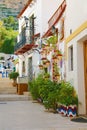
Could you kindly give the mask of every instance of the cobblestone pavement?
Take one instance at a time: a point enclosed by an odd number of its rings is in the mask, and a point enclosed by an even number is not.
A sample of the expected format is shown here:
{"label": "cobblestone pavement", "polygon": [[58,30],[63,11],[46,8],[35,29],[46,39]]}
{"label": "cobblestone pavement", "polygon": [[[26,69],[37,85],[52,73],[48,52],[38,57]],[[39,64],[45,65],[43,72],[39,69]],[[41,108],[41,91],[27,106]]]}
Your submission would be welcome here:
{"label": "cobblestone pavement", "polygon": [[63,117],[59,114],[50,113],[45,110],[44,106],[38,103],[34,103],[31,101],[15,101],[13,102],[0,102],[0,130],[87,130],[87,123],[76,123],[69,120],[71,119],[67,117]]}

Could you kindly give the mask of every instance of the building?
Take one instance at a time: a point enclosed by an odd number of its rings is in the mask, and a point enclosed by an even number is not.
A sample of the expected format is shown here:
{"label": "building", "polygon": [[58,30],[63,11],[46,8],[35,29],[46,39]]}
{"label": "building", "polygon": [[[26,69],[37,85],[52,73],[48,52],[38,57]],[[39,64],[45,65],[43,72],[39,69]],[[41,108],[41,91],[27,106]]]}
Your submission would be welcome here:
{"label": "building", "polygon": [[[40,72],[39,65],[41,61],[43,58],[41,54],[43,50],[42,45],[43,41],[45,43],[44,38],[45,40],[56,34],[58,37],[56,44],[57,50],[58,48],[61,52],[62,50],[63,57],[61,61],[60,67],[61,71],[61,79],[65,79],[65,80],[70,82],[75,88],[78,96],[79,102],[78,110],[79,110],[78,114],[87,114],[87,86],[86,71],[87,65],[86,61],[87,57],[86,55],[87,51],[86,52],[87,44],[87,21],[86,14],[87,16],[86,5],[86,0],[84,2],[84,4],[82,0],[79,3],[75,1],[75,0],[71,2],[70,0],[59,1],[58,4],[56,1],[52,0],[50,4],[47,8],[47,6],[49,3],[45,0],[44,1],[40,0],[30,0],[19,14],[18,16],[19,22],[19,31],[18,42],[15,47],[15,54],[17,54],[19,58],[19,73],[21,78],[28,77],[27,82],[35,77]],[[51,76],[51,79],[55,79],[53,77],[53,62],[51,62],[52,54],[55,51],[53,50],[52,49],[51,53],[47,54],[46,57],[50,62],[51,67],[47,67],[47,72],[49,72]],[[56,30],[53,34],[52,29],[52,28]],[[83,15],[80,15],[80,11],[81,13]]]}
{"label": "building", "polygon": [[71,82],[75,88],[77,92],[79,100],[79,113],[82,114],[87,114],[87,70],[86,72],[87,68],[87,9],[86,11],[87,5],[87,1],[85,0],[84,1],[80,0],[79,4],[77,1],[73,0],[74,1],[66,0],[67,5],[66,12],[65,27],[66,35],[67,55],[66,57],[67,61],[67,80]]}
{"label": "building", "polygon": [[[50,4],[45,0],[44,1],[40,0],[29,0],[25,7],[23,9],[19,14],[18,16],[19,24],[19,31],[18,42],[15,47],[15,54],[19,56],[19,73],[21,78],[28,77],[29,79],[27,80],[32,80],[33,77],[37,76],[37,75],[39,71],[39,67],[38,67],[40,60],[40,49],[42,42],[42,38],[48,28],[48,21],[52,15],[58,7],[60,3],[61,2],[57,3],[55,2],[57,1],[51,0],[51,4],[48,6],[46,5]],[[53,7],[54,4],[54,9]],[[37,47],[39,48],[36,48]]]}
{"label": "building", "polygon": [[0,53],[0,74],[2,72],[2,68],[3,68],[8,71],[12,71],[12,70],[14,66],[13,61],[12,63],[12,59],[13,55],[10,54]]}

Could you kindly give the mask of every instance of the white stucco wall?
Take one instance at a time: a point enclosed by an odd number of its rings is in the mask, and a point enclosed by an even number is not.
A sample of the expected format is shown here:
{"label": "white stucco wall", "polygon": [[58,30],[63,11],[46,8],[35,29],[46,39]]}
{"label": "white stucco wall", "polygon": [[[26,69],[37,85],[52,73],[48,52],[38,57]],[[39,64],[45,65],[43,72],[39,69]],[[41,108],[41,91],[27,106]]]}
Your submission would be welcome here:
{"label": "white stucco wall", "polygon": [[73,45],[73,71],[70,71],[69,68],[69,54],[68,52],[67,59],[67,66],[66,64],[67,68],[67,74],[66,72],[67,76],[67,80],[71,82],[75,88],[78,95],[79,101],[79,114],[84,114],[86,113],[85,100],[85,85],[84,81],[85,83],[84,70],[84,53],[83,44],[85,43],[83,43],[87,38],[87,29],[86,29],[83,31],[73,39],[67,44],[67,50],[69,50],[69,47]]}
{"label": "white stucco wall", "polygon": [[30,17],[33,13],[34,14],[36,18],[35,21],[35,34],[39,33],[40,31],[41,35],[41,37],[44,33],[45,32],[46,32],[48,28],[48,21],[54,13],[56,11],[63,0],[62,1],[60,0],[57,2],[53,0],[51,0],[50,4],[49,5],[49,1],[45,0],[44,1],[42,0],[38,0],[30,7],[28,7],[19,19],[19,32],[21,32],[21,27],[24,23],[25,25],[24,16],[25,16],[29,18],[29,15]]}
{"label": "white stucco wall", "polygon": [[83,0],[85,1],[81,0],[79,2],[75,0],[66,0],[67,5],[66,12],[66,30],[65,28],[66,32],[66,37],[70,35],[70,29],[72,29],[72,33],[74,31],[82,24],[87,20],[87,0]]}
{"label": "white stucco wall", "polygon": [[[83,41],[86,39],[87,35],[87,29],[84,30],[67,43],[67,58],[66,65],[67,69],[66,69],[67,71],[66,72],[67,80],[71,82],[75,88],[78,95],[79,101],[80,102],[79,107],[79,114],[84,114],[86,113],[85,100],[85,91],[84,74],[84,59],[83,52],[84,54],[83,49]],[[66,37],[70,36],[70,30],[72,30],[72,33],[77,29],[85,22],[87,21],[87,0],[80,0],[79,2],[75,0],[71,1],[70,0],[66,0],[67,5],[66,9],[65,22],[65,37],[68,38]],[[72,46],[73,44],[73,71],[70,71],[69,67],[70,63],[68,62],[70,62],[69,47]]]}

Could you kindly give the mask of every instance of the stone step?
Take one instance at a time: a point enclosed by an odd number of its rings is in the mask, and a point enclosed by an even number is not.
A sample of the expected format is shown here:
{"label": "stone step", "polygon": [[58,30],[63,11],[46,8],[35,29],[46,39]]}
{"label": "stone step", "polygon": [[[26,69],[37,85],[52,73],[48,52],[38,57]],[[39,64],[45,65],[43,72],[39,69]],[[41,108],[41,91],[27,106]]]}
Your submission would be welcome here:
{"label": "stone step", "polygon": [[0,94],[16,94],[17,92],[17,87],[0,87]]}
{"label": "stone step", "polygon": [[22,95],[12,94],[6,94],[4,95],[0,95],[0,101],[26,101],[31,100],[31,96],[26,95]]}

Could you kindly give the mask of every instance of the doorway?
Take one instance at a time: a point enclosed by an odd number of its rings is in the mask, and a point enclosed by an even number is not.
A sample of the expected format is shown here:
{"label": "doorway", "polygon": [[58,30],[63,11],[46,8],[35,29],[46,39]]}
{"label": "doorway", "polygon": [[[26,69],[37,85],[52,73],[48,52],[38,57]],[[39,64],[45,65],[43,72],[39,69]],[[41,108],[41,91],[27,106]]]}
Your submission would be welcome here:
{"label": "doorway", "polygon": [[84,70],[85,82],[85,95],[86,107],[86,115],[87,113],[87,40],[85,41],[84,42]]}
{"label": "doorway", "polygon": [[28,60],[28,77],[29,81],[32,81],[33,77],[33,73],[32,62],[32,58],[31,56]]}

